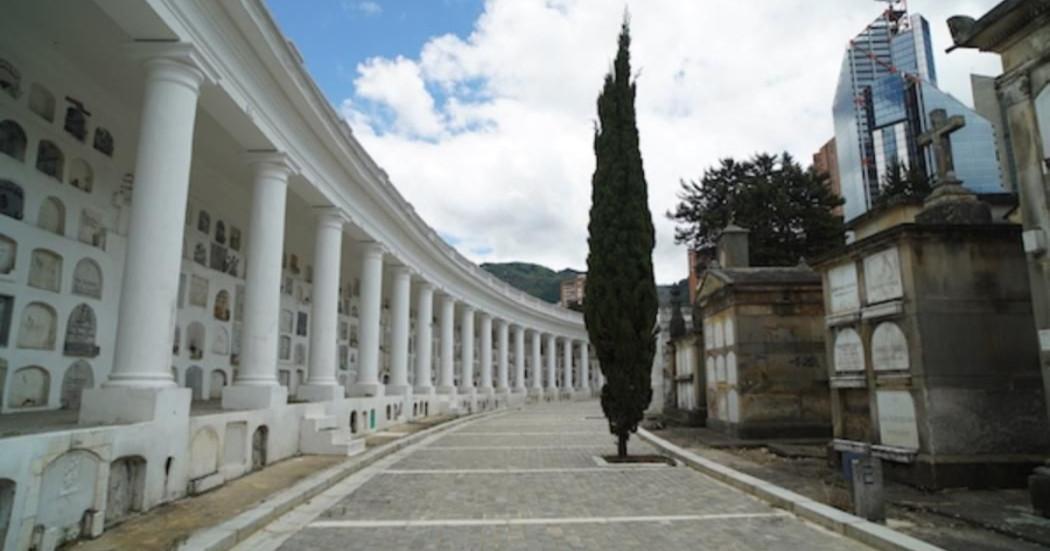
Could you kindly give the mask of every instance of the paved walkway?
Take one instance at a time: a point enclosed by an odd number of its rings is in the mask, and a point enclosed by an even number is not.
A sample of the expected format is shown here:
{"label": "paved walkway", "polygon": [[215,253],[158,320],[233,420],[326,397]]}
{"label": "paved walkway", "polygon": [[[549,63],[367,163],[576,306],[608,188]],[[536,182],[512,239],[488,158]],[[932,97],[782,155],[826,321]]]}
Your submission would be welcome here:
{"label": "paved walkway", "polygon": [[[724,549],[846,550],[866,548],[801,520],[684,466],[600,466],[595,457],[615,450],[597,402],[544,404],[479,420],[436,435],[380,461],[336,485],[332,489],[281,518],[241,544],[239,550],[388,549]],[[629,449],[634,454],[655,452],[649,445],[633,437]]]}

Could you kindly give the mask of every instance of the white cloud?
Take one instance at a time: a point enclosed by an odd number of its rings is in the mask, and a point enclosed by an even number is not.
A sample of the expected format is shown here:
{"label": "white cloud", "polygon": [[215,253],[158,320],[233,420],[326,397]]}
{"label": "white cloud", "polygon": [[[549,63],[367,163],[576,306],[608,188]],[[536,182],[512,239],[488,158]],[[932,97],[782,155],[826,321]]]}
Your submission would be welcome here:
{"label": "white cloud", "polygon": [[350,2],[344,1],[343,6],[345,10],[359,13],[368,16],[380,15],[383,10],[381,5],[374,1],[366,0]]}
{"label": "white cloud", "polygon": [[[355,100],[343,102],[343,110],[358,137],[431,226],[458,239],[457,248],[476,261],[525,260],[557,268],[584,268],[593,155],[591,150],[596,97],[614,54],[623,5],[602,0],[489,0],[470,37],[434,37],[412,58],[374,58],[359,66]],[[686,276],[686,251],[673,244],[673,224],[663,214],[675,204],[679,178],[696,178],[721,157],[787,150],[804,162],[832,134],[831,103],[842,54],[848,40],[879,14],[880,5],[870,2],[791,0],[772,2],[631,0],[633,70],[638,74],[638,119],[652,212],[658,235],[654,258],[660,283]],[[956,13],[979,15],[991,8],[997,0],[956,1],[946,8],[943,2],[912,0],[911,11],[926,14],[934,34],[937,66],[942,87],[969,102],[969,72],[999,73],[996,57],[968,52],[942,54],[950,42],[944,19]]]}

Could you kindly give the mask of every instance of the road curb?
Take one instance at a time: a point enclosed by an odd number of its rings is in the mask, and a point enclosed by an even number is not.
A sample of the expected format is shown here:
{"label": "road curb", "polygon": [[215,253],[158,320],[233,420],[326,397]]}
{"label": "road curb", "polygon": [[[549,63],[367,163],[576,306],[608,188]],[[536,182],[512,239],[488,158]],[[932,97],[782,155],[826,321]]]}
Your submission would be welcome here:
{"label": "road curb", "polygon": [[686,450],[659,437],[640,427],[637,432],[640,437],[676,459],[709,476],[770,503],[772,506],[786,510],[805,520],[809,521],[842,535],[883,551],[944,551],[939,547],[821,503],[781,487],[741,472]]}
{"label": "road curb", "polygon": [[251,508],[217,525],[196,531],[183,541],[172,547],[180,551],[227,551],[282,515],[315,497],[347,477],[384,458],[428,436],[454,428],[464,423],[508,412],[515,408],[505,408],[500,410],[471,414],[413,433],[399,439],[376,447],[346,461],[313,474],[285,489],[275,493]]}

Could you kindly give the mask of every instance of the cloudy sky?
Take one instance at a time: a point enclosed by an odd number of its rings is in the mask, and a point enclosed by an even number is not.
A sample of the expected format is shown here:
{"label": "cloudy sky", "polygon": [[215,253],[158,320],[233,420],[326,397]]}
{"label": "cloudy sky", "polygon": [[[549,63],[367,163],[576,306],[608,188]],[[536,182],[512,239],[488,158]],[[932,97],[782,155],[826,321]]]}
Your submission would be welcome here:
{"label": "cloudy sky", "polygon": [[[332,0],[323,1],[267,0],[283,31],[294,41],[330,101],[345,115],[357,136],[402,193],[444,238],[476,262],[521,260],[553,267],[585,269],[596,97],[615,51],[616,39],[625,4],[631,14],[639,131],[657,237],[654,259],[659,283],[668,283],[686,276],[685,249],[673,243],[673,224],[664,213],[674,206],[680,178],[696,179],[722,156],[745,157],[759,151],[788,151],[808,164],[814,151],[832,136],[831,102],[846,42],[879,15],[886,3],[869,0]],[[971,105],[969,73],[997,75],[1002,68],[996,56],[965,51],[944,54],[950,40],[944,20],[957,13],[980,16],[999,0],[912,0],[908,8],[930,20],[941,87]]]}

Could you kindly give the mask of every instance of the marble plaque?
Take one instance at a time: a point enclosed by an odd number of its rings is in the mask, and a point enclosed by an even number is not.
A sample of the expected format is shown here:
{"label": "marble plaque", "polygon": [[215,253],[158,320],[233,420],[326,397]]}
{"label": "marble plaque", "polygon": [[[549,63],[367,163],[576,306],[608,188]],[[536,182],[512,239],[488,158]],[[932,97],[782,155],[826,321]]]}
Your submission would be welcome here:
{"label": "marble plaque", "polygon": [[866,298],[868,303],[874,303],[903,297],[903,288],[901,279],[900,262],[898,249],[894,247],[869,256],[863,260],[864,266]]}
{"label": "marble plaque", "polygon": [[854,263],[850,262],[833,268],[828,271],[828,279],[831,313],[834,314],[857,309],[860,305],[856,267]]}
{"label": "marble plaque", "polygon": [[919,441],[914,402],[909,391],[895,390],[880,390],[876,393],[878,412],[880,440],[883,445],[912,449],[919,449]]}
{"label": "marble plaque", "polygon": [[62,268],[62,258],[53,252],[42,249],[37,249],[32,252],[29,278],[28,282],[30,286],[37,288],[56,292],[60,291],[61,276]]}
{"label": "marble plaque", "polygon": [[98,355],[99,349],[95,342],[97,326],[94,312],[87,304],[80,304],[72,310],[68,320],[64,345],[64,354],[68,356],[83,357],[94,357]]}
{"label": "marble plaque", "polygon": [[206,308],[208,303],[208,294],[209,283],[207,279],[196,275],[191,275],[191,279],[189,293],[189,301],[190,305]]}
{"label": "marble plaque", "polygon": [[73,277],[73,293],[83,296],[100,299],[102,294],[102,276],[101,271],[97,263],[90,259],[85,258],[80,260],[75,267]]}
{"label": "marble plaque", "polygon": [[833,360],[835,372],[863,372],[865,369],[864,349],[862,341],[856,331],[850,328],[845,328],[838,332],[835,339]]}
{"label": "marble plaque", "polygon": [[910,367],[908,346],[906,337],[899,327],[894,322],[883,322],[878,325],[872,335],[872,354],[873,368],[877,371],[907,371]]}
{"label": "marble plaque", "polygon": [[30,304],[23,310],[19,332],[17,346],[23,348],[46,350],[54,349],[57,321],[54,309],[42,303],[36,302]]}

